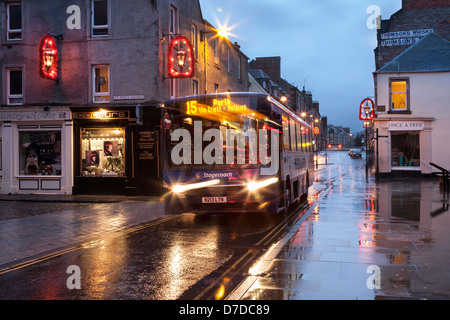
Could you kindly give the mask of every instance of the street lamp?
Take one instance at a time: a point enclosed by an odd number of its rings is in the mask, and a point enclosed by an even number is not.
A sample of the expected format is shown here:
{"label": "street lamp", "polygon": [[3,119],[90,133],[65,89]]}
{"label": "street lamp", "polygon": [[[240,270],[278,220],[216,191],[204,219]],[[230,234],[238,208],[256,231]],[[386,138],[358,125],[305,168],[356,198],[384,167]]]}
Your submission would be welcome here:
{"label": "street lamp", "polygon": [[366,139],[365,143],[366,161],[366,180],[368,176],[368,128],[370,124],[370,121],[373,119],[374,115],[374,103],[372,99],[366,98],[362,102],[361,101],[359,114],[360,120],[363,120],[363,126],[365,129],[365,133]]}

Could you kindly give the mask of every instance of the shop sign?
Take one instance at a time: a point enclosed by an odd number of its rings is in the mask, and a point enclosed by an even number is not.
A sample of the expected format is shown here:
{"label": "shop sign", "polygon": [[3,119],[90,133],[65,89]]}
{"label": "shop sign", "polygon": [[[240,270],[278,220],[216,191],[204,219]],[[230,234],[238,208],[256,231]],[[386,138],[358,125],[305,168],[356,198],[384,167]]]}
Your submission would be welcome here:
{"label": "shop sign", "polygon": [[46,121],[65,120],[69,120],[71,117],[71,113],[68,111],[35,111],[33,112],[0,112],[0,121]]}
{"label": "shop sign", "polygon": [[100,110],[102,111],[90,112],[74,112],[73,115],[74,119],[95,119],[93,120],[102,119],[128,119],[129,117],[129,112],[127,111],[112,111]]}
{"label": "shop sign", "polygon": [[422,121],[392,121],[387,123],[388,132],[389,131],[422,131],[424,128],[424,122]]}

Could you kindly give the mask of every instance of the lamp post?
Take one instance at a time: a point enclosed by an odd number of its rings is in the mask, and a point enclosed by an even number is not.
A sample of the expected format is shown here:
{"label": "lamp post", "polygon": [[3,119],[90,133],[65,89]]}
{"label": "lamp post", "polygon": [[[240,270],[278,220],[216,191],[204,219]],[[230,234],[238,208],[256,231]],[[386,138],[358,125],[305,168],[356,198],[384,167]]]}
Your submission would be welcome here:
{"label": "lamp post", "polygon": [[374,115],[374,103],[371,99],[367,98],[361,101],[359,115],[360,113],[360,120],[364,120],[363,125],[365,129],[365,141],[366,163],[366,180],[368,176],[368,128],[370,124],[370,121],[373,119]]}

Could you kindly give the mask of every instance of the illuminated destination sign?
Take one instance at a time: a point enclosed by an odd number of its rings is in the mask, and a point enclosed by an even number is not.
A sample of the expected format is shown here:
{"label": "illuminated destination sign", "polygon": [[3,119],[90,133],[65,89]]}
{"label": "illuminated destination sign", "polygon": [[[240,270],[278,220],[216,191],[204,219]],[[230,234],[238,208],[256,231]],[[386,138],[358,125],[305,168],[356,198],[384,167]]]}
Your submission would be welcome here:
{"label": "illuminated destination sign", "polygon": [[190,115],[202,115],[224,113],[243,113],[247,111],[247,105],[243,104],[234,103],[234,102],[227,98],[225,99],[212,99],[212,105],[201,104],[196,101],[186,101],[186,113]]}

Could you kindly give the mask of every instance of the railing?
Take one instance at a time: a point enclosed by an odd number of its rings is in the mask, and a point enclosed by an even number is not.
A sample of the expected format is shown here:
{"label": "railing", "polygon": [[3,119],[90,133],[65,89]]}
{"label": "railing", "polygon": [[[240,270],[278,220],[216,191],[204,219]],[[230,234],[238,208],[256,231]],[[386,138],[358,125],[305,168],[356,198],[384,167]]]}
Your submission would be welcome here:
{"label": "railing", "polygon": [[443,186],[444,190],[448,191],[449,189],[449,171],[433,163],[430,163],[430,165],[436,168],[441,171],[442,176],[440,182],[441,180],[441,185]]}

